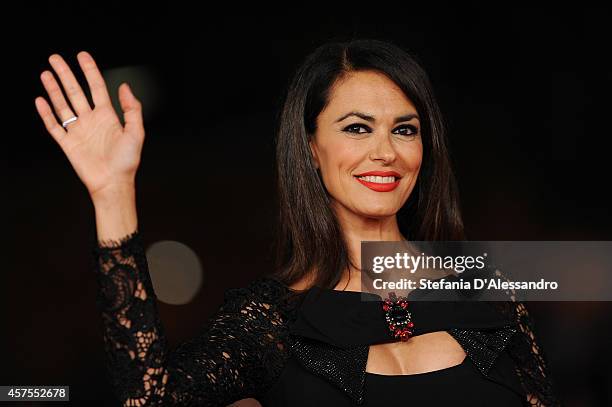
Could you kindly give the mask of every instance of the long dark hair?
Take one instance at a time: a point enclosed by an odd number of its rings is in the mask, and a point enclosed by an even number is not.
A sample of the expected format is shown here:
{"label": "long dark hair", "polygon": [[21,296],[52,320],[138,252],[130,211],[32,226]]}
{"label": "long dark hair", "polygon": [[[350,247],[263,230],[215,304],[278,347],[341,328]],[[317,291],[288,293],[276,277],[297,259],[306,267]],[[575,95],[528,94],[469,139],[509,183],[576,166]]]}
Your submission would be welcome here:
{"label": "long dark hair", "polygon": [[[414,104],[420,117],[423,148],[423,160],[418,178],[410,197],[397,214],[399,230],[409,240],[464,240],[464,232],[456,182],[451,166],[444,123],[427,74],[414,57],[395,44],[373,39],[358,39],[346,42],[331,42],[320,46],[309,55],[296,72],[288,88],[280,114],[275,140],[276,154],[276,178],[279,202],[276,230],[276,265],[272,276],[289,286],[308,274],[311,284],[330,289],[336,286],[350,263],[348,248],[338,221],[332,209],[329,195],[314,165],[309,142],[315,131],[317,117],[327,104],[331,86],[345,74],[356,71],[373,70],[384,74],[394,82]],[[317,272],[313,275],[309,275],[312,270]]]}

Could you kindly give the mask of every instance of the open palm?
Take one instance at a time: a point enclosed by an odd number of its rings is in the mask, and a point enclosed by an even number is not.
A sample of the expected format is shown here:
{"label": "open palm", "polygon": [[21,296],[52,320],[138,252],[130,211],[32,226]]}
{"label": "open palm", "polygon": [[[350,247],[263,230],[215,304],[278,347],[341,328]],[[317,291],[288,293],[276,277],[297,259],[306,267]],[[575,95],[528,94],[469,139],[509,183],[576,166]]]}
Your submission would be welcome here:
{"label": "open palm", "polygon": [[67,124],[65,128],[58,122],[45,98],[39,96],[35,100],[36,108],[48,131],[60,146],[92,197],[108,188],[121,185],[133,185],[140,158],[145,133],[143,125],[141,104],[136,98],[127,84],[123,83],[119,88],[119,99],[126,125],[122,125],[112,105],[105,82],[94,60],[89,53],[83,51],[78,54],[77,58],[87,80],[95,107],[92,109],[84,93],[70,68],[60,55],[54,54],[49,57],[49,62],[59,78],[70,103],[66,101],[61,89],[54,76],[50,71],[44,71],[41,75],[41,80],[51,101],[55,113],[62,123],[75,116],[77,120]]}

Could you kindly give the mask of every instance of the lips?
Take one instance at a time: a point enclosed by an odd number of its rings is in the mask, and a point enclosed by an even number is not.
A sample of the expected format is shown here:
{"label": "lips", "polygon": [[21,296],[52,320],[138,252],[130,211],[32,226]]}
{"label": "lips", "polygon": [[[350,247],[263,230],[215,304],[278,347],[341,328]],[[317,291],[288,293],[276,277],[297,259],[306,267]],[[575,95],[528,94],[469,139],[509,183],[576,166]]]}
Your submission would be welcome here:
{"label": "lips", "polygon": [[387,177],[392,176],[399,179],[401,176],[400,174],[394,171],[383,171],[378,170],[374,171],[370,171],[358,174],[355,174],[355,176],[369,176],[367,175],[374,176],[378,176]]}
{"label": "lips", "polygon": [[[379,192],[389,192],[394,190],[398,186],[400,182],[399,177],[393,182],[388,182],[384,183],[367,181],[356,176],[354,178],[360,183],[374,191]],[[382,176],[384,175],[369,174],[367,173],[363,175]],[[385,175],[383,176],[390,177],[395,175]]]}

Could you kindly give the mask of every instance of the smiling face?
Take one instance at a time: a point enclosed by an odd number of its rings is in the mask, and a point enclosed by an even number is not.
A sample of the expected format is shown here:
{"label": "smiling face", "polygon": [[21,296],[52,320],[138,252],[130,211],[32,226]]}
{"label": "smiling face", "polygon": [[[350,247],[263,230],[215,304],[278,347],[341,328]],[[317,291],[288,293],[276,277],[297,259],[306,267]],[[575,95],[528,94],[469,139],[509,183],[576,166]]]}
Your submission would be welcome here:
{"label": "smiling face", "polygon": [[[319,169],[326,188],[333,199],[333,206],[337,210],[369,218],[385,218],[396,214],[408,199],[415,185],[421,164],[423,149],[417,112],[415,107],[398,86],[385,75],[374,71],[349,72],[331,88],[329,103],[317,118],[317,128],[310,144],[315,164]],[[371,177],[357,177],[372,172]]]}

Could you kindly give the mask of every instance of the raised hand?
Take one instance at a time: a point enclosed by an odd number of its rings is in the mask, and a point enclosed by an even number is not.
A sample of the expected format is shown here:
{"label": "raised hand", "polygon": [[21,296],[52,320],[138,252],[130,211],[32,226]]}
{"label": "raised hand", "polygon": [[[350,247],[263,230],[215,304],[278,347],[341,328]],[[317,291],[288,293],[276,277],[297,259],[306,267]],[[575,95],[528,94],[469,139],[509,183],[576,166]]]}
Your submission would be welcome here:
{"label": "raised hand", "polygon": [[[112,105],[105,82],[93,58],[89,53],[82,51],[76,56],[88,83],[94,105],[93,110],[82,89],[70,68],[60,55],[54,54],[49,57],[49,62],[60,80],[71,105],[67,102],[52,72],[44,71],[41,75],[41,80],[53,106],[58,122],[45,98],[39,96],[35,100],[35,106],[48,131],[60,146],[93,199],[116,187],[122,188],[133,186],[140,159],[145,133],[143,124],[141,103],[135,97],[127,83],[122,83],[118,90],[120,103],[126,124],[122,125]],[[70,122],[63,127],[61,124],[76,116],[77,120]]]}

